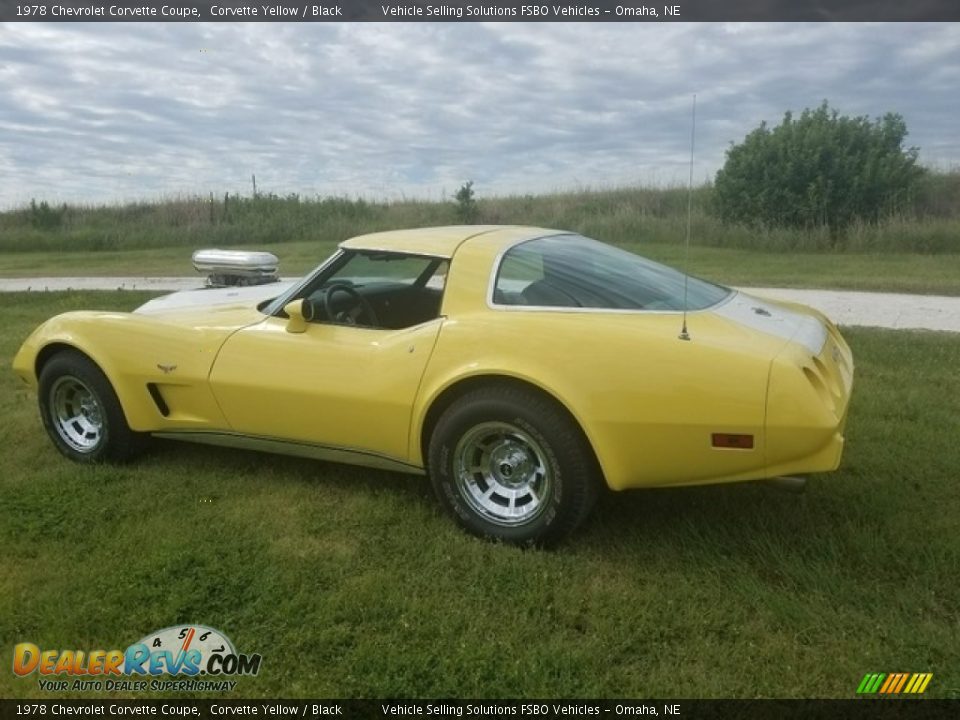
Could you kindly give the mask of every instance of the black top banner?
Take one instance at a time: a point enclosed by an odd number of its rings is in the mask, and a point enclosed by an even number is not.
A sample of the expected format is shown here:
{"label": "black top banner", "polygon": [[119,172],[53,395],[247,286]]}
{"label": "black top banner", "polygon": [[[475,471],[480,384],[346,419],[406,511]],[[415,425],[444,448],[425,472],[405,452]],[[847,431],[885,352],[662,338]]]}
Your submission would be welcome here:
{"label": "black top banner", "polygon": [[475,2],[432,0],[267,0],[263,2],[238,2],[234,0],[142,0],[135,2],[88,0],[26,1],[0,0],[0,22],[330,22],[349,21],[372,22],[471,22],[494,21],[551,22],[798,21],[960,21],[960,2],[953,0],[692,0],[588,0],[584,2],[552,2],[545,4],[519,0],[479,0]]}

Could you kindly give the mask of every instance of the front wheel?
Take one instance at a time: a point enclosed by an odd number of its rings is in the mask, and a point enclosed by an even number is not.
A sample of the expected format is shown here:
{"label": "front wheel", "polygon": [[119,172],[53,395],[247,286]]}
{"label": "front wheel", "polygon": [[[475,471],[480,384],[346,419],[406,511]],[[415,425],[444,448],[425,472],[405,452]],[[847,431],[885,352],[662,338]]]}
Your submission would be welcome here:
{"label": "front wheel", "polygon": [[78,352],[66,351],[55,356],[44,365],[39,378],[38,400],[40,413],[45,429],[58,450],[69,459],[79,462],[123,461],[142,450],[146,442],[146,435],[130,430],[118,399],[109,381],[97,365]]}
{"label": "front wheel", "polygon": [[444,507],[463,528],[478,536],[519,545],[552,545],[568,536],[587,515],[596,498],[598,482],[595,462],[579,427],[551,400],[524,388],[505,386],[477,389],[454,402],[442,415],[433,433],[429,450],[429,470],[434,489]]}

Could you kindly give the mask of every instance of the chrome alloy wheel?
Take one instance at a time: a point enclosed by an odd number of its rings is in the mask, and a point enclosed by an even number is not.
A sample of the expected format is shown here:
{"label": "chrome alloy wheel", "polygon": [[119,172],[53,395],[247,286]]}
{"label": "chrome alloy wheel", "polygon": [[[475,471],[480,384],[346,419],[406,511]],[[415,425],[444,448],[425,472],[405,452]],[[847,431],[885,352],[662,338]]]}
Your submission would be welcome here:
{"label": "chrome alloy wheel", "polygon": [[474,511],[492,523],[507,526],[515,526],[528,523],[541,514],[548,504],[554,480],[543,449],[531,436],[513,425],[502,422],[485,422],[472,428],[461,437],[454,450],[454,470],[456,483],[461,495]]}
{"label": "chrome alloy wheel", "polygon": [[86,384],[72,376],[61,376],[54,383],[49,392],[50,414],[51,420],[58,435],[68,446],[81,453],[89,453],[95,451],[102,439],[104,428],[103,410],[98,399]]}

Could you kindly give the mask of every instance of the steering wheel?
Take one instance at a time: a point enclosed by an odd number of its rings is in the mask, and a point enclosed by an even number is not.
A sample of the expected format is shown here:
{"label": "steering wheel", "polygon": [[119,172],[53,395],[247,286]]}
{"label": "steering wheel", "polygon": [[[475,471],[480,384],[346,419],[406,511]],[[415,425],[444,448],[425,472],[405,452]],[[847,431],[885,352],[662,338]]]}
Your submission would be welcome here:
{"label": "steering wheel", "polygon": [[[363,325],[375,327],[379,325],[379,321],[371,304],[351,285],[342,283],[333,283],[324,289],[319,298],[323,316],[334,322],[350,325]],[[334,298],[337,294],[348,297],[350,301],[346,307],[338,310]]]}

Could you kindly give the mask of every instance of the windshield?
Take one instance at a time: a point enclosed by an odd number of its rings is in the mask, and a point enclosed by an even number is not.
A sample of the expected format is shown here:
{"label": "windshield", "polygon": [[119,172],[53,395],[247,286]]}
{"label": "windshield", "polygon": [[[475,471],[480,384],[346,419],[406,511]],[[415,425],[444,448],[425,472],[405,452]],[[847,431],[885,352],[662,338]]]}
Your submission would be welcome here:
{"label": "windshield", "polygon": [[494,304],[505,305],[677,311],[703,309],[714,305],[729,296],[731,291],[727,288],[692,277],[686,277],[681,272],[618,248],[577,235],[558,235],[535,239],[518,244],[505,253],[499,268],[493,296]]}

